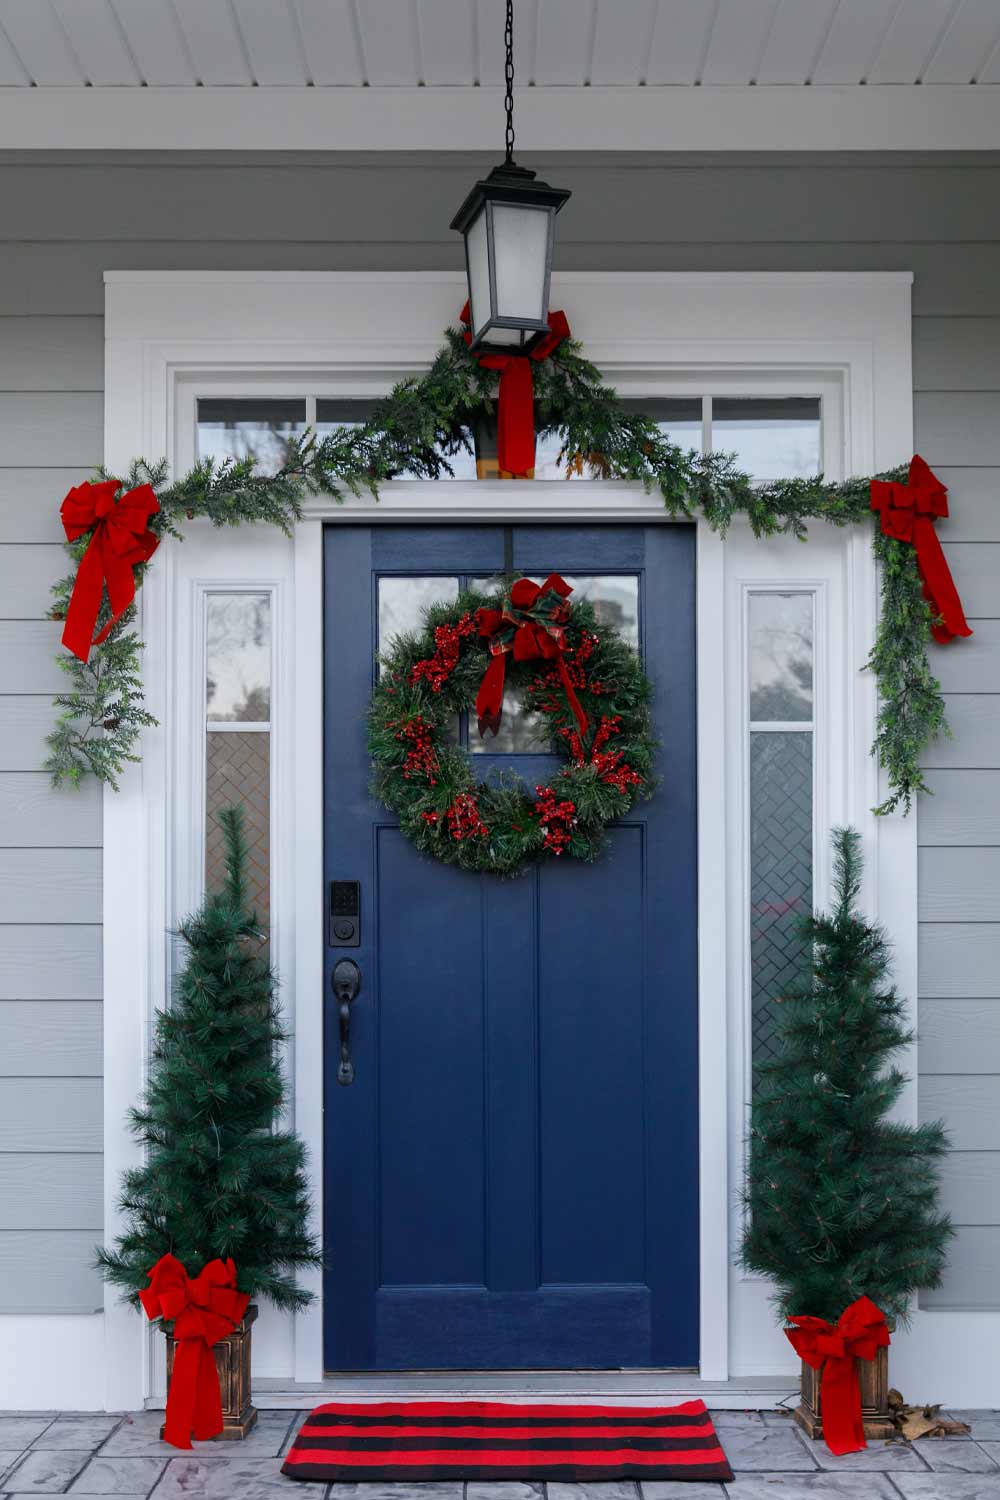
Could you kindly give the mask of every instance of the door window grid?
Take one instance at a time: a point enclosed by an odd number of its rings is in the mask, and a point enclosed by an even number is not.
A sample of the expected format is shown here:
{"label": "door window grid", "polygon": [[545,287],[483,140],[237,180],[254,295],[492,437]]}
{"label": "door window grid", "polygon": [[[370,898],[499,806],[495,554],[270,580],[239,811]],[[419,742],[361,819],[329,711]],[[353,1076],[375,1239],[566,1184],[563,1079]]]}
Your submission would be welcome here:
{"label": "door window grid", "polygon": [[271,843],[271,695],[273,672],[273,597],[270,591],[258,589],[208,590],[204,596],[205,888],[218,889],[225,875],[225,845],[217,814],[229,805],[242,807],[248,852],[248,881],[251,900],[265,935],[270,925]]}
{"label": "door window grid", "polygon": [[775,1023],[778,1005],[800,982],[805,945],[800,929],[802,917],[813,909],[815,717],[814,684],[816,601],[814,590],[787,588],[751,589],[746,594],[746,712],[748,751],[749,942],[751,1073],[776,1055]]}

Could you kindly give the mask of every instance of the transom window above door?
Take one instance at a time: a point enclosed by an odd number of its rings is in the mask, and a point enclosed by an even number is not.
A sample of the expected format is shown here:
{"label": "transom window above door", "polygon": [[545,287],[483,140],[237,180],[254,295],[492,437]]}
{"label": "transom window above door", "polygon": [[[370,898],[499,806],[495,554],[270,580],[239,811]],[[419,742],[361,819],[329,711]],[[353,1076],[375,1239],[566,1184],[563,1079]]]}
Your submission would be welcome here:
{"label": "transom window above door", "polygon": [[[625,408],[653,415],[664,434],[682,449],[729,452],[758,482],[785,477],[810,477],[824,470],[825,426],[829,419],[823,392],[796,395],[711,393],[626,398]],[[289,442],[312,427],[321,437],[343,427],[361,424],[374,412],[377,398],[310,396],[198,396],[196,406],[198,457],[220,460],[254,454],[263,466],[277,468],[287,452]],[[471,446],[447,457],[457,481],[496,477],[496,425],[482,420],[467,432]],[[561,480],[567,477],[559,459],[560,442],[554,434],[537,439],[535,480]],[[586,481],[597,477],[593,469],[569,478]]]}

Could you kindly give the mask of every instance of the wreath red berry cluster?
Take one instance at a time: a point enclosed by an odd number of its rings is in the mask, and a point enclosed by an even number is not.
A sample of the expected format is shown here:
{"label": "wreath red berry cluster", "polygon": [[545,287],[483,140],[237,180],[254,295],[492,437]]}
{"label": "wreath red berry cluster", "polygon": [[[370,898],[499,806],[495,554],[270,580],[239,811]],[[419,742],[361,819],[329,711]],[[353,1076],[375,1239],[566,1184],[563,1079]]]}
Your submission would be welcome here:
{"label": "wreath red berry cluster", "polygon": [[[465,592],[456,603],[432,606],[421,632],[398,637],[382,660],[369,714],[369,740],[374,769],[373,792],[399,819],[401,830],[422,852],[470,870],[510,875],[543,858],[596,859],[604,845],[607,827],[652,790],[653,741],[649,713],[650,686],[637,653],[615,629],[597,620],[590,603],[569,603],[570,588],[555,574],[540,583],[523,579],[496,593]],[[510,756],[507,768],[478,781],[466,744],[482,734],[487,748],[512,700],[533,717],[562,766],[537,785],[526,786],[518,771],[519,756]]]}

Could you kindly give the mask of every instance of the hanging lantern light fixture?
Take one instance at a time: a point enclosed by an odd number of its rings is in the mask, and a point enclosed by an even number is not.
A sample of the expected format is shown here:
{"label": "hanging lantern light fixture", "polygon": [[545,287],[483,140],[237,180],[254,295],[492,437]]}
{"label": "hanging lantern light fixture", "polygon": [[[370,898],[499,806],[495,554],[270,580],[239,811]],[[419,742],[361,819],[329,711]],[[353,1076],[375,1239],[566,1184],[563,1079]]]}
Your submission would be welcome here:
{"label": "hanging lantern light fixture", "polygon": [[572,194],[537,180],[535,173],[513,162],[513,0],[507,0],[505,39],[505,58],[506,160],[473,186],[450,226],[464,235],[469,296],[471,348],[474,352],[527,353],[548,333],[548,305],[555,216]]}

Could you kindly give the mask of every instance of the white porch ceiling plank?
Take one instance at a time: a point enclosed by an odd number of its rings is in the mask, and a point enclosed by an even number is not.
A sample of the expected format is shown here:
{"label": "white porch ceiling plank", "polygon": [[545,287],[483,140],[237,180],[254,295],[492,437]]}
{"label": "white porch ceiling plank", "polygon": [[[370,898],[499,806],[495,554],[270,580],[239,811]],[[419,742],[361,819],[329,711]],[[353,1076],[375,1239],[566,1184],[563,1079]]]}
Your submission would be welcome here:
{"label": "white porch ceiling plank", "polygon": [[837,0],[779,0],[779,6],[770,29],[757,74],[757,83],[761,85],[804,85],[811,81],[813,68],[831,24],[837,7]]}
{"label": "white porch ceiling plank", "polygon": [[51,0],[74,54],[90,83],[96,86],[139,85],[142,80],[125,44],[120,28],[107,0]]}
{"label": "white porch ceiling plank", "polygon": [[706,85],[745,85],[756,81],[758,68],[777,9],[777,0],[721,0],[712,31],[700,82]]}
{"label": "white porch ceiling plank", "polygon": [[415,0],[357,0],[357,5],[367,80],[373,86],[411,86],[421,83],[419,52],[416,24]]}
{"label": "white porch ceiling plank", "polygon": [[1000,7],[995,0],[960,0],[958,8],[923,73],[922,81],[927,84],[968,84],[978,78],[1000,40]]}
{"label": "white porch ceiling plank", "polygon": [[365,80],[357,30],[350,0],[293,0],[305,50],[308,71],[315,85],[344,86],[360,86]]}
{"label": "white porch ceiling plank", "polygon": [[205,85],[247,85],[253,82],[250,67],[241,38],[237,31],[229,0],[172,0],[200,82]]}
{"label": "white porch ceiling plank", "polygon": [[234,0],[237,19],[256,82],[262,85],[287,86],[302,86],[311,81],[300,44],[296,19],[292,14],[288,0]]}
{"label": "white porch ceiling plank", "polygon": [[595,20],[595,0],[539,0],[536,55],[534,81],[539,85],[581,85],[589,81]]}
{"label": "white porch ceiling plank", "polygon": [[[31,81],[30,77],[4,33],[0,28],[0,86],[28,86]],[[2,15],[0,15],[0,26],[2,26]]]}
{"label": "white porch ceiling plank", "polygon": [[[477,0],[478,78],[482,85],[498,85],[504,82],[504,37],[503,14],[498,5],[498,0]],[[515,87],[534,81],[538,16],[538,0],[517,0],[514,13],[514,59],[516,78]]]}
{"label": "white porch ceiling plank", "polygon": [[867,81],[872,84],[912,84],[918,81],[943,36],[955,9],[955,0],[904,0],[894,15],[877,55],[867,73]]}
{"label": "white porch ceiling plank", "polygon": [[841,0],[816,65],[812,80],[813,84],[857,84],[865,80],[897,6],[898,0]]}
{"label": "white porch ceiling plank", "polygon": [[647,68],[646,82],[651,85],[691,85],[699,80],[716,7],[715,0],[659,0]]}
{"label": "white porch ceiling plank", "polygon": [[89,82],[74,57],[55,14],[46,0],[0,0],[0,23],[34,83],[40,86],[79,86]]}
{"label": "white porch ceiling plank", "polygon": [[475,40],[475,0],[417,0],[417,19],[424,80],[429,85],[467,85],[478,78]]}
{"label": "white porch ceiling plank", "polygon": [[657,11],[657,0],[628,0],[627,5],[618,0],[597,0],[597,8],[591,80],[594,85],[636,85],[645,80],[649,52]]}
{"label": "white porch ceiling plank", "polygon": [[153,4],[148,0],[111,0],[131,52],[137,63],[145,83],[152,86],[191,86],[197,81],[177,20],[168,0]]}

